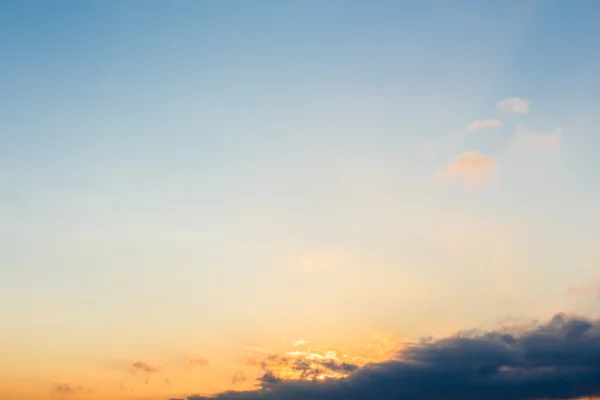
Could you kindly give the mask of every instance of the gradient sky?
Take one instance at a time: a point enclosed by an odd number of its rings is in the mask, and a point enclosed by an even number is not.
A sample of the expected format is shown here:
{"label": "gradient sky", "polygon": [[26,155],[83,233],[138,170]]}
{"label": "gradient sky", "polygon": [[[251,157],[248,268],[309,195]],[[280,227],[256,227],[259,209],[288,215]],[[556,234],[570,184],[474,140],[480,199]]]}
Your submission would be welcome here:
{"label": "gradient sky", "polygon": [[598,1],[188,1],[24,1],[0,1],[0,397],[5,400],[56,399],[157,399],[231,389],[252,347],[289,352],[298,339],[323,347],[363,350],[377,334],[406,340],[523,319],[546,318],[559,311],[593,314],[599,309],[593,293],[599,275],[600,198],[600,6]]}

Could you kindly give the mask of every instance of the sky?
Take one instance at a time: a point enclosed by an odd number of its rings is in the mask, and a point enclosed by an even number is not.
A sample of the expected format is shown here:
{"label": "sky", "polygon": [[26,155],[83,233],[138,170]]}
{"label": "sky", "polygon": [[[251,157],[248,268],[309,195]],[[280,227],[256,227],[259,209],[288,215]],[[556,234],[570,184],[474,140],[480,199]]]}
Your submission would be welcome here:
{"label": "sky", "polygon": [[0,1],[0,322],[0,398],[7,400],[97,400],[240,399],[364,399],[375,393],[382,400],[399,398],[530,399],[600,396],[600,249],[600,178],[600,3],[594,0],[418,1],[245,1],[22,1]]}

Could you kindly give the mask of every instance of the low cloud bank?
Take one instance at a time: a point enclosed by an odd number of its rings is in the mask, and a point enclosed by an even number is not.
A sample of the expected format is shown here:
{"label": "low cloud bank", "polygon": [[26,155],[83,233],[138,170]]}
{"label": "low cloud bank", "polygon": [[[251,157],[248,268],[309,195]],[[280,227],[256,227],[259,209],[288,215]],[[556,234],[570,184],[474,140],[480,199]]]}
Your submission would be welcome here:
{"label": "low cloud bank", "polygon": [[261,378],[259,389],[243,392],[226,392],[210,397],[196,395],[188,396],[187,400],[394,400],[402,399],[413,400],[506,400],[569,399],[600,396],[600,321],[558,314],[550,321],[518,334],[496,331],[465,335],[458,335],[427,343],[416,344],[405,349],[393,360],[367,365],[356,370],[349,376],[343,379],[307,380],[282,380],[269,371]]}

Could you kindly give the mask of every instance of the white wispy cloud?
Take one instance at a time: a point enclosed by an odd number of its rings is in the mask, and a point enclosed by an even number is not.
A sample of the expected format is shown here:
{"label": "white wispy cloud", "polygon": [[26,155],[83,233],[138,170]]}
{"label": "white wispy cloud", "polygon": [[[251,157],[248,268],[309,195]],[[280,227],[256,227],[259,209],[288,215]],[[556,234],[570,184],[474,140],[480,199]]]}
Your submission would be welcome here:
{"label": "white wispy cloud", "polygon": [[490,128],[495,128],[502,127],[503,123],[502,122],[497,120],[488,119],[486,120],[476,120],[467,125],[466,129],[468,132],[472,132]]}
{"label": "white wispy cloud", "polygon": [[515,97],[504,99],[497,104],[498,108],[504,111],[513,113],[518,114],[526,114],[530,112],[530,108],[531,104],[530,102],[521,98]]}

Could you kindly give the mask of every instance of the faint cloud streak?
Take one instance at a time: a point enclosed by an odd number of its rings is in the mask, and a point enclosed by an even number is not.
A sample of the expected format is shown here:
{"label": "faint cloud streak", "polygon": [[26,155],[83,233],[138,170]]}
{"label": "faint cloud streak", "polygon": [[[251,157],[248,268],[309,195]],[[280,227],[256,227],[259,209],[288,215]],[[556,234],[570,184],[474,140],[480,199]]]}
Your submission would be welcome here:
{"label": "faint cloud streak", "polygon": [[72,395],[80,392],[83,390],[81,386],[76,386],[66,383],[58,383],[54,385],[53,390],[55,392],[64,395]]}
{"label": "faint cloud streak", "polygon": [[593,296],[600,299],[600,280],[597,280],[586,284],[574,286],[568,289],[568,295],[576,295]]}
{"label": "faint cloud streak", "polygon": [[504,111],[516,114],[529,114],[531,103],[521,98],[515,97],[511,98],[503,99],[497,105],[498,108]]}
{"label": "faint cloud streak", "polygon": [[191,368],[201,367],[205,367],[209,364],[209,360],[202,358],[197,358],[193,359],[190,359],[188,362],[188,367]]}
{"label": "faint cloud streak", "polygon": [[467,125],[466,130],[469,132],[473,132],[490,128],[496,128],[504,126],[502,125],[504,124],[500,121],[496,120],[476,120]]}
{"label": "faint cloud streak", "polygon": [[510,141],[509,140],[508,148],[513,151],[522,149],[537,150],[551,150],[559,148],[562,144],[563,136],[563,132],[561,128],[556,129],[550,133],[533,133],[528,131],[523,128],[519,127],[516,133]]}
{"label": "faint cloud streak", "polygon": [[158,372],[158,368],[152,366],[145,362],[141,361],[137,361],[131,365],[131,368],[135,371],[141,371],[147,373],[151,373]]}
{"label": "faint cloud streak", "polygon": [[242,371],[236,371],[233,376],[232,379],[232,384],[237,384],[245,382],[248,379]]}

